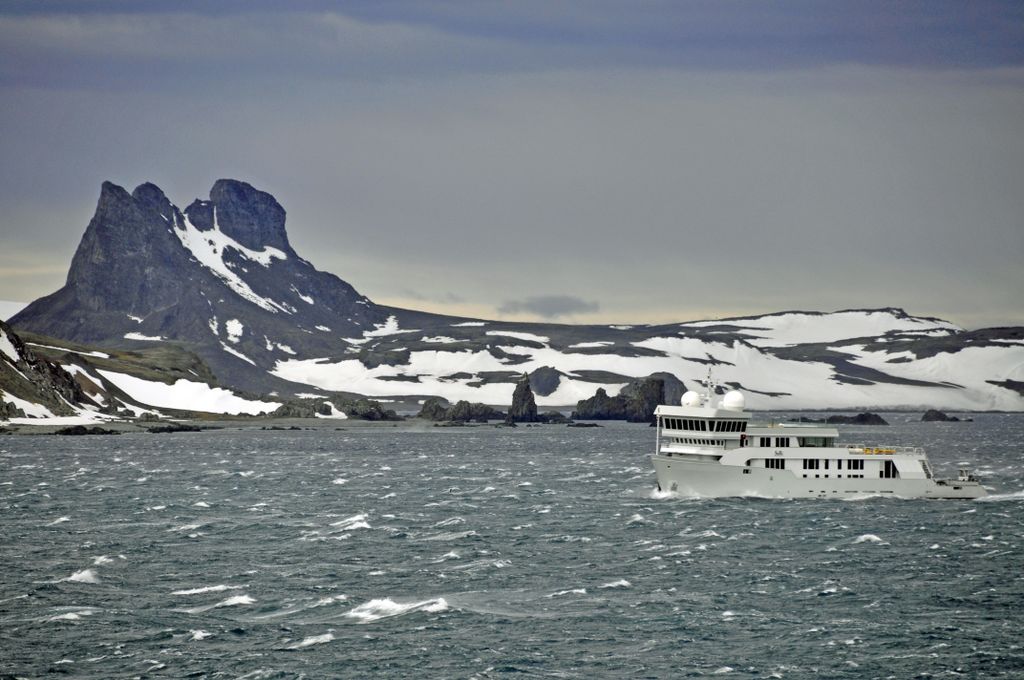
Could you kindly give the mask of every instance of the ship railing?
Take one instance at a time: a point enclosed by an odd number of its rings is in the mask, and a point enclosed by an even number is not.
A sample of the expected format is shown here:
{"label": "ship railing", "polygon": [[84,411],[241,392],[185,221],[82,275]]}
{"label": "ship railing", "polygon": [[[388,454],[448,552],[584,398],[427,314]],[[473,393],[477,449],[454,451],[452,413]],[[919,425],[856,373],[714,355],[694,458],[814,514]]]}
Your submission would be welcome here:
{"label": "ship railing", "polygon": [[925,451],[922,447],[904,446],[870,446],[858,444],[847,444],[845,446],[850,453],[869,455],[924,455]]}

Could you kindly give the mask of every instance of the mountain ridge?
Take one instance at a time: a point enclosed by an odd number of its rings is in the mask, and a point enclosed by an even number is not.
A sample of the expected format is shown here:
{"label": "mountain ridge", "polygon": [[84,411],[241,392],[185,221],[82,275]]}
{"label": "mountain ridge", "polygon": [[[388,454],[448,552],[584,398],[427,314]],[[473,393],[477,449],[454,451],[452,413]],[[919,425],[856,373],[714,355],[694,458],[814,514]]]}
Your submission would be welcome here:
{"label": "mountain ridge", "polygon": [[61,290],[33,302],[10,320],[13,326],[50,336],[108,347],[139,347],[158,342],[174,342],[199,355],[223,384],[250,392],[296,394],[316,389],[375,397],[418,400],[431,396],[506,406],[523,371],[543,378],[547,394],[537,396],[540,406],[570,406],[593,396],[599,387],[614,397],[629,381],[660,372],[692,385],[712,367],[718,380],[748,391],[755,408],[829,408],[922,405],[953,409],[1024,410],[1024,397],[1013,387],[1024,379],[1024,334],[1020,328],[965,330],[940,318],[912,316],[901,308],[795,311],[664,324],[571,324],[507,322],[449,316],[378,305],[336,275],[318,270],[296,253],[288,239],[285,209],[268,193],[235,179],[215,181],[208,199],[197,199],[180,211],[154,183],[139,184],[132,192],[106,181]]}

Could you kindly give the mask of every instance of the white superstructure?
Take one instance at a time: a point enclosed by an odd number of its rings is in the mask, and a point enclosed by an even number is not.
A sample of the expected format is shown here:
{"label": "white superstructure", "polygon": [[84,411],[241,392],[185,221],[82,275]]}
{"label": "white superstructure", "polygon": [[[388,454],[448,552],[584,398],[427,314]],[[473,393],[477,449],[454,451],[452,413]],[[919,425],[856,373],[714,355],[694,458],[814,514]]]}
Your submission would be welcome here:
{"label": "white superstructure", "polygon": [[935,480],[924,449],[916,447],[878,447],[837,443],[839,434],[835,427],[803,423],[753,423],[745,409],[744,396],[738,391],[729,391],[714,405],[714,387],[709,375],[706,393],[686,392],[680,406],[660,405],[655,411],[658,426],[656,450],[652,458],[660,490],[709,497],[732,496],[754,496],[776,498],[836,498],[877,495],[917,498],[977,498],[987,495],[986,489],[966,470],[961,470],[956,480]]}

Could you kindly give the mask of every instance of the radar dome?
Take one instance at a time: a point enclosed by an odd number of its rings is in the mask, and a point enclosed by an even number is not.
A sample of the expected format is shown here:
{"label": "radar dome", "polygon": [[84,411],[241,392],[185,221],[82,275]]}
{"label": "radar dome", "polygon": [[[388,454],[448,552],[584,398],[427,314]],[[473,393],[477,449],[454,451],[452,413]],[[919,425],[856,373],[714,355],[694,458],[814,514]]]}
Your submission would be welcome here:
{"label": "radar dome", "polygon": [[681,399],[681,405],[687,407],[696,407],[700,405],[701,399],[700,395],[696,392],[691,390],[684,393]]}
{"label": "radar dome", "polygon": [[745,399],[743,394],[737,390],[733,390],[726,393],[723,398],[720,406],[725,409],[737,411],[742,411],[745,406]]}

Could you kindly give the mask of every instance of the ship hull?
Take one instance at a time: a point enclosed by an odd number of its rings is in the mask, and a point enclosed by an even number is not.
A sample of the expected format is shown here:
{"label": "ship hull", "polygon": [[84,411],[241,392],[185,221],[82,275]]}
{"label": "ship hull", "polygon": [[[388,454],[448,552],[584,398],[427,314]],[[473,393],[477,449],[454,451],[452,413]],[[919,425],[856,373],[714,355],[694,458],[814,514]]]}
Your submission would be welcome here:
{"label": "ship hull", "polygon": [[797,477],[792,471],[725,465],[715,462],[701,462],[656,454],[652,456],[659,488],[683,496],[720,497],[809,498],[855,498],[859,496],[887,495],[904,498],[955,499],[971,499],[986,496],[988,492],[976,481],[920,479],[840,478],[811,478]]}

